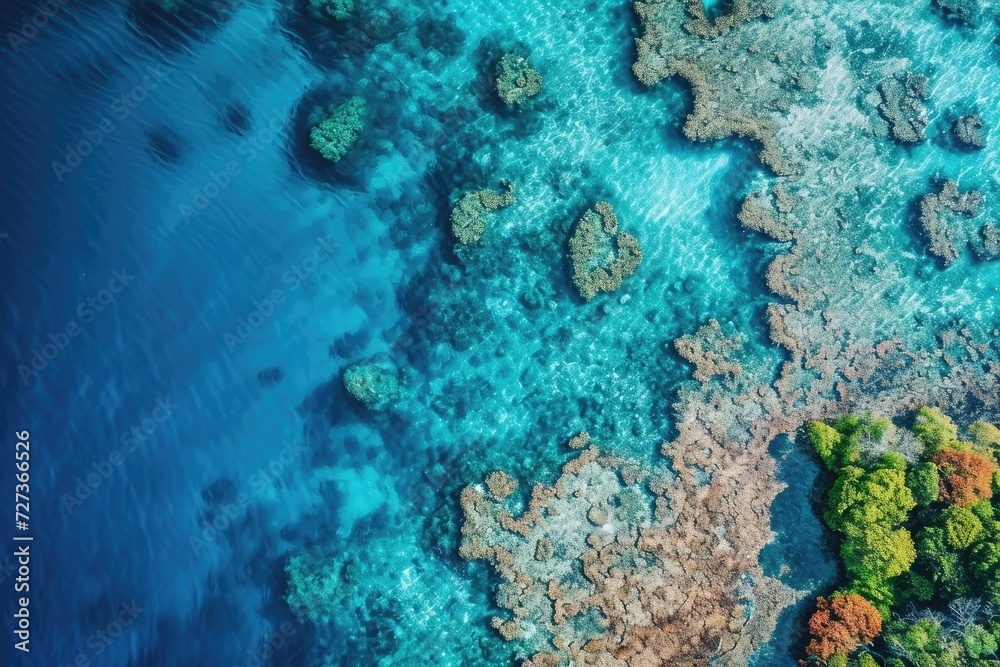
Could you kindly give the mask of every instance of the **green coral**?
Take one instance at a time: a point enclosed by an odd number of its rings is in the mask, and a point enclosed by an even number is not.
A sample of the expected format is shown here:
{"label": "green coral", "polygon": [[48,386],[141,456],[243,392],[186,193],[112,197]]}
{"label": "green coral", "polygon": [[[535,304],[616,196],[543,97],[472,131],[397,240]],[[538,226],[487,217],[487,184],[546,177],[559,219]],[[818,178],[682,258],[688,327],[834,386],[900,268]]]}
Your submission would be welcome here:
{"label": "green coral", "polygon": [[605,202],[599,202],[592,210],[588,210],[578,222],[569,243],[573,272],[573,280],[584,299],[589,301],[601,292],[612,292],[620,287],[624,278],[631,276],[642,261],[642,251],[637,240],[632,236],[618,230],[618,219],[611,206]]}
{"label": "green coral", "polygon": [[843,452],[841,434],[834,428],[823,422],[813,421],[807,427],[808,436],[814,449],[829,470],[835,471],[851,461],[846,461]]}
{"label": "green coral", "polygon": [[309,5],[311,10],[318,15],[327,15],[338,21],[348,20],[355,9],[354,0],[310,0]]}
{"label": "green coral", "polygon": [[1000,430],[995,425],[985,422],[979,421],[972,424],[968,427],[968,431],[973,437],[976,443],[982,446],[992,448],[1000,448]]}
{"label": "green coral", "polygon": [[343,383],[349,393],[371,410],[376,411],[383,410],[398,398],[400,392],[398,370],[378,362],[363,362],[350,367],[343,372]]}
{"label": "green coral", "polygon": [[509,106],[518,106],[541,91],[542,83],[542,77],[531,65],[527,58],[514,52],[509,52],[502,57],[498,65],[496,83],[499,96],[504,103]]}
{"label": "green coral", "polygon": [[944,513],[945,525],[945,535],[948,546],[953,549],[962,550],[966,549],[972,545],[983,531],[983,523],[970,508],[958,506],[947,509]]}
{"label": "green coral", "polygon": [[326,159],[332,162],[336,162],[343,158],[357,140],[365,126],[366,103],[363,98],[355,96],[339,106],[333,106],[328,109],[326,118],[312,129],[310,133],[310,145]]}
{"label": "green coral", "polygon": [[863,533],[877,526],[896,526],[906,521],[908,514],[916,505],[912,493],[905,483],[905,473],[894,469],[879,469],[869,472],[855,466],[848,466],[842,469],[829,494],[827,510],[824,517],[830,529],[850,535]]}
{"label": "green coral", "polygon": [[918,464],[909,470],[906,477],[906,482],[912,493],[915,501],[920,506],[927,506],[938,500],[940,493],[940,476],[936,465],[931,462],[924,462]]}
{"label": "green coral", "polygon": [[468,244],[478,242],[485,231],[485,224],[487,216],[491,213],[507,207],[516,201],[514,184],[506,180],[501,180],[500,184],[504,191],[502,192],[486,189],[466,194],[461,198],[453,209],[450,217],[453,235],[463,244]]}
{"label": "green coral", "polygon": [[939,409],[934,407],[924,407],[919,410],[913,428],[914,432],[929,454],[935,453],[943,447],[958,439],[958,429],[952,420]]}
{"label": "green coral", "polygon": [[996,653],[998,649],[998,643],[996,638],[984,627],[978,624],[971,624],[962,635],[962,643],[967,655],[974,660],[984,659],[991,655]]}

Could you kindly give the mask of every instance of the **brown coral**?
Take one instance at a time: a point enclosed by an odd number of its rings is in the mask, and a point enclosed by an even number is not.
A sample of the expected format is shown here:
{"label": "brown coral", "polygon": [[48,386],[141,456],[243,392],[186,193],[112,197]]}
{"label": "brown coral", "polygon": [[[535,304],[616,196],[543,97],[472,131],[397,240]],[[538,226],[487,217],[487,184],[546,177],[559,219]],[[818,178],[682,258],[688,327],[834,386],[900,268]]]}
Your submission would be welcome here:
{"label": "brown coral", "polygon": [[726,336],[718,322],[714,318],[694,334],[682,336],[673,342],[680,356],[695,365],[694,378],[705,385],[715,376],[732,379],[737,377],[743,372],[740,364],[732,359],[733,355],[741,349],[744,339],[741,335]]}
{"label": "brown coral", "polygon": [[820,597],[817,601],[817,610],[809,621],[809,627],[813,637],[807,648],[807,654],[826,660],[836,653],[851,654],[861,646],[870,643],[882,630],[882,619],[878,610],[862,596],[856,594],[834,595],[830,600]]}
{"label": "brown coral", "polygon": [[761,192],[749,194],[745,199],[738,215],[739,220],[746,228],[763,233],[778,241],[791,241],[794,237],[787,214],[794,210],[796,202],[779,183],[769,195]]}
{"label": "brown coral", "polygon": [[[728,454],[723,450],[708,458],[694,452],[678,457],[686,464],[705,466],[717,473],[707,488],[686,473],[672,483],[644,485],[623,479],[620,471],[627,463],[615,457],[601,456],[593,446],[569,463],[553,486],[537,490],[529,509],[515,521],[532,529],[525,535],[503,531],[502,525],[509,513],[504,504],[489,500],[472,486],[463,491],[463,556],[490,559],[505,582],[522,581],[522,587],[501,586],[504,596],[516,595],[500,605],[515,611],[518,633],[501,618],[492,622],[506,638],[519,637],[535,648],[528,664],[635,665],[706,665],[709,656],[717,656],[723,664],[739,664],[771,630],[776,613],[793,598],[785,588],[763,576],[756,564],[756,552],[769,540],[769,531],[752,528],[758,525],[753,512],[766,512],[775,487],[764,477],[739,478],[739,470],[758,470],[767,459],[765,446],[750,455],[740,447]],[[597,634],[591,625],[572,622],[582,616],[604,619]],[[654,508],[664,501],[677,509],[660,513]],[[574,560],[582,567],[583,579],[573,574]],[[752,605],[756,610],[747,624],[746,613]],[[606,509],[613,506],[623,508],[612,516]],[[711,526],[721,519],[721,531]]]}
{"label": "brown coral", "polygon": [[486,480],[487,487],[493,499],[498,500],[502,500],[513,494],[517,488],[518,482],[502,471],[495,471],[488,476]]}

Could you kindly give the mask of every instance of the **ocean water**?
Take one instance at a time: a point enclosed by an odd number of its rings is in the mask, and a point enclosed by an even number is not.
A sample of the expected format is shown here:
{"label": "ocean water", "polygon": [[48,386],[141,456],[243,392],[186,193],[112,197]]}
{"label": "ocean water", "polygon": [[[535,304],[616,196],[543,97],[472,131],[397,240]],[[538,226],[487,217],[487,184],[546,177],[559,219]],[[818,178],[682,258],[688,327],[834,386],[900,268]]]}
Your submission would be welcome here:
{"label": "ocean water", "polygon": [[[59,0],[30,37],[21,36],[39,4],[15,0],[3,4],[0,151],[6,158],[0,183],[4,434],[31,431],[32,653],[25,656],[3,641],[4,665],[510,665],[518,651],[489,628],[496,579],[487,566],[459,559],[460,488],[499,468],[526,482],[554,480],[572,434],[587,428],[606,449],[656,466],[661,443],[676,436],[673,405],[692,371],[670,344],[713,318],[746,337],[747,374],[770,384],[787,355],[768,340],[766,266],[784,247],[740,227],[735,217],[748,186],[767,177],[747,142],[691,143],[681,132],[692,94],[676,79],[647,90],[631,74],[638,24],[628,1],[455,0],[377,3],[365,25],[317,26],[300,3],[253,0],[188,5],[174,21],[122,1]],[[849,27],[852,60],[877,52],[881,34],[932,80],[927,144],[881,154],[862,234],[872,256],[892,256],[893,269],[877,289],[887,305],[866,319],[872,331],[930,345],[940,324],[963,319],[986,331],[996,326],[1000,264],[977,261],[968,251],[946,271],[930,263],[912,225],[912,203],[939,173],[987,194],[987,215],[997,220],[997,140],[976,154],[956,150],[946,142],[948,113],[977,111],[994,137],[1000,132],[998,26],[988,19],[972,29],[948,24],[923,3],[830,3],[830,21]],[[761,556],[766,570],[800,591],[823,592],[836,575],[814,508],[815,464],[790,441],[772,445],[786,489],[772,508],[775,540]],[[643,247],[643,263],[616,293],[584,303],[571,282],[566,246],[574,221],[604,199]],[[311,549],[361,566],[364,574],[345,583],[330,624],[300,623],[284,602],[287,559]],[[353,154],[334,167],[321,164],[307,146],[305,120],[311,111],[357,94],[369,101],[372,121]],[[494,215],[481,248],[455,248],[447,214],[458,191],[496,186],[503,177],[517,183],[518,203]],[[339,379],[344,367],[374,357],[392,362],[407,378],[392,410],[374,415],[348,396]],[[542,96],[517,113],[503,107],[490,92],[494,60],[511,47],[527,51],[544,79]],[[785,613],[759,664],[793,665],[799,607]],[[12,547],[4,555],[5,628],[13,628]],[[14,472],[10,459],[1,467],[5,489]],[[822,82],[836,92],[835,70]],[[705,2],[710,16],[726,4]]]}

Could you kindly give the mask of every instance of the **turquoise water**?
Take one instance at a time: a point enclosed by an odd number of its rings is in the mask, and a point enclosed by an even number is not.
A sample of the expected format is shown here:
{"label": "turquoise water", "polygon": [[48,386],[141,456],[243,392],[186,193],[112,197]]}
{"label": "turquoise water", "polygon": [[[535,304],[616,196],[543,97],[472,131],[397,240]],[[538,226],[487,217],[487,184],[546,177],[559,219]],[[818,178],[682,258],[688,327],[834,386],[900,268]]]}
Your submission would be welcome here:
{"label": "turquoise water", "polygon": [[[37,627],[43,664],[69,664],[79,654],[97,658],[87,639],[129,598],[147,610],[99,656],[106,665],[248,664],[262,642],[292,625],[270,660],[277,665],[509,665],[521,650],[490,628],[497,578],[488,565],[460,560],[460,490],[500,468],[529,486],[558,478],[569,437],[586,428],[607,450],[651,466],[665,462],[659,447],[678,436],[679,393],[693,373],[671,344],[713,318],[743,335],[745,383],[773,384],[792,355],[771,341],[767,305],[789,301],[767,287],[768,265],[791,247],[739,226],[741,197],[773,179],[747,140],[692,143],[681,130],[695,100],[677,77],[647,89],[631,73],[641,28],[629,2],[615,0],[359,2],[366,20],[320,25],[293,2],[221,3],[164,22],[117,3],[74,0],[28,43],[3,53],[4,235],[4,425],[31,430],[41,452],[37,470],[40,606],[50,620]],[[978,260],[968,248],[946,269],[928,257],[916,223],[916,202],[939,173],[986,194],[983,220],[998,220],[999,33],[986,2],[975,28],[944,22],[925,2],[778,3],[777,18],[743,27],[774,35],[815,35],[814,89],[781,113],[780,141],[803,150],[814,169],[798,182],[807,203],[796,219],[805,262],[798,277],[818,299],[801,312],[803,344],[818,358],[840,345],[895,338],[932,357],[944,328],[959,323],[994,346],[959,369],[993,377],[1000,263]],[[817,467],[793,442],[772,443],[783,490],[771,508],[775,539],[760,556],[765,573],[810,596],[825,589],[836,574],[813,506]],[[643,247],[643,263],[618,291],[584,303],[572,285],[567,245],[575,221],[602,199]],[[328,623],[299,622],[283,601],[287,559],[310,549],[357,573],[337,590]],[[872,97],[885,77],[907,68],[929,76],[927,142],[914,147],[892,143]],[[353,153],[333,167],[311,154],[304,130],[309,112],[355,94],[369,101],[371,123]],[[502,178],[517,183],[517,203],[493,215],[481,246],[455,247],[447,216],[460,191],[497,187]],[[374,356],[401,369],[403,392],[390,410],[374,415],[347,395],[339,376],[350,365]],[[543,92],[518,112],[504,108],[492,93],[495,60],[512,47],[526,51],[543,78]],[[167,398],[177,406],[78,507],[64,498]],[[793,665],[803,603],[786,611],[758,664]],[[80,321],[84,333],[27,382],[17,370],[69,320]],[[989,142],[982,151],[959,150],[949,136],[950,119],[971,112],[982,116]],[[76,310],[124,267],[136,280],[90,322]],[[109,118],[115,122],[93,154],[61,176],[52,166]],[[989,393],[971,400],[951,384],[918,395],[997,418]],[[3,8],[4,25],[16,27],[36,7],[26,3]],[[796,370],[794,382],[834,387],[815,367]],[[887,374],[887,384],[864,387],[872,402],[909,379]],[[951,367],[931,359],[925,376],[944,379]],[[125,94],[135,103],[124,116],[113,104]],[[710,18],[729,4],[705,1]]]}

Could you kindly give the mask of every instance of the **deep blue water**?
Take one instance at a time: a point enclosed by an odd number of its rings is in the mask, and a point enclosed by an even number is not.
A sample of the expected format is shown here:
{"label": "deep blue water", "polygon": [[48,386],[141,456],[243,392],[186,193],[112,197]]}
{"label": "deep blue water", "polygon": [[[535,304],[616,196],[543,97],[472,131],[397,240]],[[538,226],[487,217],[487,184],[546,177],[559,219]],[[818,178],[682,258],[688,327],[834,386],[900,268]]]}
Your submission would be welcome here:
{"label": "deep blue water", "polygon": [[[648,459],[674,432],[670,404],[690,368],[669,351],[669,342],[713,317],[744,331],[763,375],[774,375],[783,355],[767,342],[764,309],[771,299],[761,277],[774,250],[733,223],[739,191],[761,172],[749,146],[690,144],[677,130],[691,103],[686,90],[672,82],[645,92],[630,75],[634,22],[627,2],[449,3],[392,7],[385,25],[399,19],[409,31],[392,43],[375,27],[361,35],[311,31],[285,3],[222,3],[185,29],[143,21],[119,2],[57,1],[59,9],[30,40],[2,44],[0,154],[6,156],[0,188],[3,437],[28,429],[31,441],[32,651],[29,660],[2,641],[3,665],[254,665],[262,641],[279,634],[271,665],[344,664],[510,664],[510,650],[487,625],[493,609],[488,569],[457,559],[457,489],[499,466],[527,479],[552,479],[567,435],[589,427],[613,450]],[[572,293],[561,246],[573,221],[600,197],[613,201],[625,228],[644,243],[645,263],[621,292],[585,308]],[[347,592],[339,623],[323,631],[297,624],[282,600],[288,555],[314,547],[371,562],[378,574]],[[496,221],[499,240],[486,268],[468,269],[456,260],[447,229],[447,202],[457,187],[493,185],[504,175],[519,181],[523,206]],[[378,120],[356,160],[332,170],[317,164],[303,141],[303,120],[312,104],[353,92],[365,93]],[[481,97],[482,56],[516,40],[530,45],[555,103],[518,116]],[[781,476],[791,486],[775,504],[776,542],[763,557],[772,571],[800,560],[823,535],[807,501],[816,466],[791,452]],[[339,379],[344,366],[382,353],[415,378],[395,413],[373,417],[348,398]],[[789,585],[820,589],[831,580],[830,560],[817,560],[814,570],[793,569]],[[38,5],[17,0],[0,8],[5,33],[19,30]],[[939,97],[961,99],[956,82],[944,76]],[[915,168],[899,177],[909,187],[926,176]],[[5,628],[14,603],[4,580]],[[779,648],[773,664],[791,665],[794,657]],[[546,306],[536,311],[524,306],[525,293]],[[777,642],[795,634],[783,619]],[[4,489],[14,468],[3,458]],[[788,532],[804,516],[809,531]]]}

